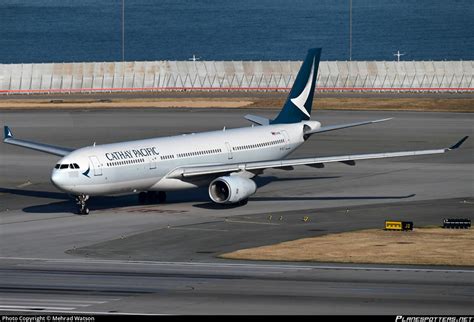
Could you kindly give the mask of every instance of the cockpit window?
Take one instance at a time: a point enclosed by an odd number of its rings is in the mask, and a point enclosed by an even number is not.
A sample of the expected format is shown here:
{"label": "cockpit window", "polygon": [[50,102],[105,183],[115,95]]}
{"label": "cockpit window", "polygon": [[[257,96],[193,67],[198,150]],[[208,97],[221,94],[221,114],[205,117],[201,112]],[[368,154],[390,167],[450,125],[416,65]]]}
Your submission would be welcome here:
{"label": "cockpit window", "polygon": [[79,165],[76,163],[72,163],[74,164],[57,164],[55,165],[55,169],[69,169],[67,168],[74,169],[80,169]]}

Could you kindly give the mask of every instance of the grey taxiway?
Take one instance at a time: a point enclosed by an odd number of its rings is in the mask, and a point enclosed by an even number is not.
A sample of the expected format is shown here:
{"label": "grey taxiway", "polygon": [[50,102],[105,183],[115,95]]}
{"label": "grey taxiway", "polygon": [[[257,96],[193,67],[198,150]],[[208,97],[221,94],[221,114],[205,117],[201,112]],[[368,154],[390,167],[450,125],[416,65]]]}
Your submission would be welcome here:
{"label": "grey taxiway", "polygon": [[[385,219],[412,220],[416,226],[440,225],[445,217],[471,217],[474,212],[474,141],[472,137],[457,151],[441,155],[360,162],[354,167],[341,164],[329,165],[323,169],[298,167],[293,171],[274,170],[265,172],[258,180],[259,190],[244,207],[224,207],[211,204],[206,189],[171,193],[166,204],[138,205],[136,194],[93,198],[90,204],[91,214],[87,216],[73,215],[74,205],[67,195],[55,190],[48,179],[57,157],[0,144],[0,312],[83,312],[177,314],[354,314],[358,313],[415,314],[474,314],[474,269],[464,267],[429,267],[384,265],[351,265],[320,263],[286,263],[231,261],[218,258],[219,254],[239,249],[335,232],[382,227]],[[248,112],[272,117],[277,111],[226,109],[136,109],[132,110],[0,111],[2,123],[10,126],[17,137],[70,147],[210,130],[250,125],[241,117]],[[471,114],[402,112],[316,111],[312,116],[326,125],[392,117],[396,119],[386,123],[316,135],[292,156],[321,156],[448,147],[465,135],[472,135],[474,122]]]}

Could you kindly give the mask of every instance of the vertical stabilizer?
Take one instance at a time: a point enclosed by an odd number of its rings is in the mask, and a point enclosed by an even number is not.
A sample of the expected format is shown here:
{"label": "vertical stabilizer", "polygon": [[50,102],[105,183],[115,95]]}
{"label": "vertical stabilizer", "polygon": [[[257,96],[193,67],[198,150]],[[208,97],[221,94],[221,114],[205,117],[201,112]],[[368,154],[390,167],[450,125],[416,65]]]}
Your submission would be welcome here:
{"label": "vertical stabilizer", "polygon": [[277,117],[270,124],[295,123],[310,119],[314,92],[315,91],[316,81],[320,59],[321,52],[321,48],[314,48],[309,50],[307,55],[299,71],[295,81],[283,108]]}

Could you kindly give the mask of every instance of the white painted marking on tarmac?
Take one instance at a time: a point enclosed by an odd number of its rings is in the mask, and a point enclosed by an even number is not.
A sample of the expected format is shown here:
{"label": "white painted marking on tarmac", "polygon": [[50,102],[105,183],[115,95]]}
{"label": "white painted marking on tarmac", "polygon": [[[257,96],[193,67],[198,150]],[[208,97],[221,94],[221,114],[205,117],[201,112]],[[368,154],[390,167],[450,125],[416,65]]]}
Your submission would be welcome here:
{"label": "white painted marking on tarmac", "polygon": [[32,311],[37,311],[41,310],[42,313],[43,311],[44,310],[73,310],[76,308],[72,307],[56,307],[38,306],[32,305],[26,306],[4,305],[0,305],[0,309],[12,309],[10,310],[16,309]]}
{"label": "white painted marking on tarmac", "polygon": [[22,188],[26,187],[30,185],[31,185],[33,184],[29,181],[28,181],[24,183],[16,186],[18,188]]}
{"label": "white painted marking on tarmac", "polygon": [[36,302],[47,302],[68,303],[83,303],[91,305],[94,304],[100,304],[105,303],[112,300],[118,300],[116,299],[106,300],[100,301],[80,300],[73,300],[53,299],[54,298],[46,299],[26,298],[24,298],[0,297],[0,301],[8,301],[29,302],[27,301]]}
{"label": "white painted marking on tarmac", "polygon": [[98,260],[76,259],[56,259],[34,258],[6,257],[0,257],[0,260],[18,260],[60,263],[83,264],[98,264],[121,265],[133,265],[156,266],[176,266],[181,267],[185,266],[192,267],[209,267],[232,268],[263,269],[298,270],[320,270],[324,269],[339,270],[377,271],[383,271],[422,272],[462,273],[474,273],[474,269],[444,269],[440,268],[394,267],[362,266],[350,266],[322,265],[276,264],[262,264],[252,263],[248,264],[242,263],[223,263],[201,262],[168,262],[146,261],[132,261],[110,260]]}
{"label": "white painted marking on tarmac", "polygon": [[149,316],[160,316],[171,315],[175,315],[177,314],[165,313],[147,313],[119,312],[110,312],[94,311],[90,311],[56,310],[49,310],[27,309],[1,309],[1,307],[0,306],[0,311],[28,312],[49,313],[69,313],[80,314],[103,315],[126,315]]}
{"label": "white painted marking on tarmac", "polygon": [[231,220],[227,219],[226,222],[233,223],[251,224],[270,225],[280,225],[282,224],[274,223],[259,222],[249,221],[243,221]]}
{"label": "white painted marking on tarmac", "polygon": [[168,229],[173,230],[183,230],[200,231],[216,231],[227,232],[230,230],[214,229],[198,228],[194,228],[176,227],[171,227]]}
{"label": "white painted marking on tarmac", "polygon": [[92,305],[93,304],[88,304],[66,303],[61,303],[54,301],[41,302],[39,301],[7,301],[4,300],[0,302],[2,305],[10,307],[14,306],[19,305],[26,307],[35,308],[40,308],[44,306],[47,307],[53,307],[57,305],[57,306],[66,305],[77,307],[87,307]]}

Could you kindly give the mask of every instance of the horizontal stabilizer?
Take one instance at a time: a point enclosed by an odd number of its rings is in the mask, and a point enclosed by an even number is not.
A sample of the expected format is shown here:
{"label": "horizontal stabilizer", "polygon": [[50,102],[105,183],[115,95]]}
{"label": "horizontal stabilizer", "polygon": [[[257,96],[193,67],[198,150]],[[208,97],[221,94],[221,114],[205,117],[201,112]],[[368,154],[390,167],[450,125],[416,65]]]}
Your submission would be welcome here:
{"label": "horizontal stabilizer", "polygon": [[244,116],[244,118],[258,125],[268,125],[270,122],[270,120],[266,118],[260,116],[248,114]]}
{"label": "horizontal stabilizer", "polygon": [[305,131],[305,135],[309,135],[331,131],[343,129],[353,127],[372,124],[376,123],[383,122],[393,119],[394,118],[388,118],[384,119],[370,121],[367,121],[354,123],[342,124],[341,125],[325,126],[314,130],[310,130],[306,132]]}

